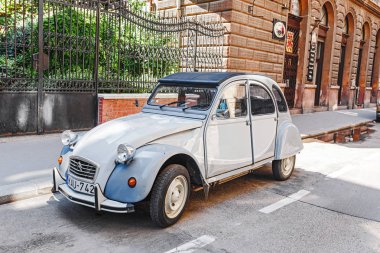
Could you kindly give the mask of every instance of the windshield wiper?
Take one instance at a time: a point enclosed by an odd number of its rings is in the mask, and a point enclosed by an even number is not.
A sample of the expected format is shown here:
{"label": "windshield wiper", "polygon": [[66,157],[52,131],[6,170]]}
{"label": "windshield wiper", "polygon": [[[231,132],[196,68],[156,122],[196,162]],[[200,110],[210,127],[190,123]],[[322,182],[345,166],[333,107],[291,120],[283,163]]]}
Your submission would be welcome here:
{"label": "windshield wiper", "polygon": [[209,106],[209,104],[199,104],[197,105],[191,106],[182,108],[183,112],[184,111],[188,109],[199,107]]}
{"label": "windshield wiper", "polygon": [[175,101],[165,104],[159,106],[160,110],[161,109],[166,106],[168,106],[174,104],[180,104],[185,102],[182,101]]}

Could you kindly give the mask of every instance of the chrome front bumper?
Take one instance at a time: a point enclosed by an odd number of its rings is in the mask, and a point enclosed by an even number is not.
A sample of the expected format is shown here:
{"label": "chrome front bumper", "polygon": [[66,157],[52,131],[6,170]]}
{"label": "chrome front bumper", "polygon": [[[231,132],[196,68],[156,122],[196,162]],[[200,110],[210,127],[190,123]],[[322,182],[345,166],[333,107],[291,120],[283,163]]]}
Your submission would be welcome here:
{"label": "chrome front bumper", "polygon": [[106,198],[103,194],[99,185],[100,184],[95,184],[95,195],[93,196],[79,193],[71,189],[62,178],[56,168],[53,168],[53,187],[52,192],[59,192],[72,202],[93,208],[99,211],[105,211],[117,213],[127,213],[134,212],[134,205],[129,203],[123,203],[111,200]]}

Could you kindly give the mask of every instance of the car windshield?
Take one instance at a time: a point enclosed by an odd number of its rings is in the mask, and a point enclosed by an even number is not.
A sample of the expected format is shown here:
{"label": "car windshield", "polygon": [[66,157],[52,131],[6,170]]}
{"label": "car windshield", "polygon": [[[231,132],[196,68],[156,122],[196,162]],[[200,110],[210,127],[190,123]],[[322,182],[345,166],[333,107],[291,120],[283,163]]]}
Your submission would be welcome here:
{"label": "car windshield", "polygon": [[149,105],[153,105],[160,106],[161,109],[165,107],[175,108],[179,108],[185,110],[189,109],[196,110],[207,110],[210,106],[217,91],[216,87],[212,87],[185,85],[180,84],[176,85],[171,84],[169,85],[161,84],[155,91],[151,98],[148,102]]}

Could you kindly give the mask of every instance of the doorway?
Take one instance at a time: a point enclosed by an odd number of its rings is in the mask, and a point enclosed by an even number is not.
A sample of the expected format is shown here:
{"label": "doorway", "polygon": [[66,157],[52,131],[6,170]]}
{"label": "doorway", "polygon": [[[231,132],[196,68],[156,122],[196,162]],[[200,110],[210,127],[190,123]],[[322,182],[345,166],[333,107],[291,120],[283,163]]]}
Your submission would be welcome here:
{"label": "doorway", "polygon": [[319,106],[320,104],[320,97],[322,82],[323,67],[324,57],[324,49],[325,45],[324,41],[318,41],[317,48],[317,54],[316,61],[317,65],[316,80],[316,85],[317,85],[315,93],[315,106]]}
{"label": "doorway", "polygon": [[298,42],[299,42],[300,24],[302,18],[289,13],[288,24],[286,39],[285,54],[285,59],[283,75],[284,82],[287,84],[284,90],[284,94],[288,104],[290,108],[294,107],[295,101],[295,95],[296,89],[297,79],[298,57],[299,59],[298,50],[299,49]]}
{"label": "doorway", "polygon": [[359,53],[358,56],[358,60],[356,76],[356,80],[355,85],[356,83],[355,98],[355,104],[358,105],[359,105],[359,99],[360,87],[360,83],[361,67],[362,62],[363,48],[363,43],[360,43]]}
{"label": "doorway", "polygon": [[339,88],[338,95],[338,105],[341,105],[342,92],[343,82],[343,76],[345,63],[346,53],[346,44],[343,42],[341,46],[340,64],[339,66],[338,79],[338,84]]}

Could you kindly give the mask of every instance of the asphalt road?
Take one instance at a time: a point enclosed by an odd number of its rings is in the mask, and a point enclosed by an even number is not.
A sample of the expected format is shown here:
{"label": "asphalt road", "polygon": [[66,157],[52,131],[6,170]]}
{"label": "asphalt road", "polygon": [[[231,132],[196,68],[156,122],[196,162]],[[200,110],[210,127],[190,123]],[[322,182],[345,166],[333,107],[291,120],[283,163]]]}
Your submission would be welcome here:
{"label": "asphalt road", "polygon": [[151,223],[147,207],[139,207],[135,213],[127,215],[106,213],[98,216],[91,209],[73,204],[59,195],[48,195],[0,206],[0,251],[6,252],[176,252],[175,250],[183,252],[380,252],[380,126],[378,124],[372,136],[362,143],[340,145],[315,142],[305,144],[305,149],[297,158],[296,170],[292,178],[285,182],[272,181],[270,168],[264,167],[254,173],[219,186],[211,191],[209,201],[204,201],[200,192],[193,194],[188,208],[180,222],[169,228],[163,229],[157,228]]}

